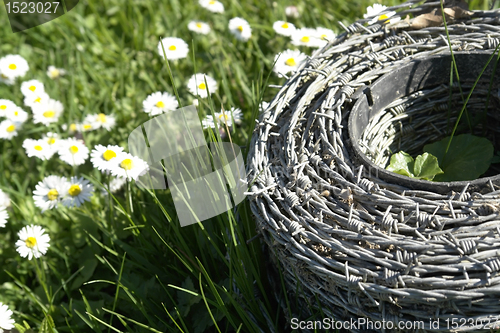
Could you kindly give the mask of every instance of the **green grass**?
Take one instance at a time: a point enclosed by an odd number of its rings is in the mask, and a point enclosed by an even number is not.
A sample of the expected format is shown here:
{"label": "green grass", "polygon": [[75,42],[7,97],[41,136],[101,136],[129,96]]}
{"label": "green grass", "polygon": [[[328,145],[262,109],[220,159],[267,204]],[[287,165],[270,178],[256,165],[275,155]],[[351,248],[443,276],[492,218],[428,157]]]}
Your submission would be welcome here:
{"label": "green grass", "polygon": [[[14,141],[0,141],[0,188],[9,194],[13,202],[7,227],[0,230],[0,300],[13,310],[16,323],[37,332],[233,332],[284,331],[285,315],[273,296],[265,263],[271,254],[262,251],[259,240],[245,243],[256,235],[255,223],[246,200],[234,210],[197,225],[180,228],[169,191],[145,191],[131,184],[130,191],[132,206],[128,207],[126,191],[122,191],[113,196],[100,194],[101,184],[106,184],[107,178],[87,163],[76,170],[54,158],[46,162],[27,157],[22,146],[24,138],[38,138],[48,130],[65,135],[60,126],[43,127],[29,122]],[[5,7],[1,6],[0,55],[19,54],[26,58],[31,68],[23,80],[36,79],[43,81],[50,96],[62,102],[65,108],[61,124],[81,121],[85,115],[99,112],[117,115],[118,125],[111,133],[102,130],[82,134],[89,149],[98,144],[115,144],[126,147],[129,133],[150,118],[142,110],[142,100],[155,91],[177,92],[182,105],[192,105],[193,97],[185,87],[191,74],[199,72],[207,73],[218,81],[219,89],[210,99],[200,100],[200,118],[222,108],[239,107],[244,111],[245,122],[230,135],[236,144],[245,147],[249,142],[260,100],[269,101],[277,91],[267,85],[282,85],[285,80],[270,74],[275,54],[288,48],[294,49],[288,38],[276,36],[272,28],[273,21],[285,19],[284,11],[287,1],[224,1],[225,14],[214,14],[200,7],[196,1],[84,0],[68,14],[51,22],[14,35],[8,26]],[[97,190],[91,202],[78,209],[58,209],[41,213],[33,204],[32,192],[39,181],[51,174],[70,176],[74,174],[82,175],[92,181]],[[327,27],[341,34],[339,20],[347,25],[363,15],[370,1],[326,1],[311,0],[297,3],[302,17],[290,20],[299,27]],[[19,230],[30,223],[43,226],[51,236],[50,250],[39,261],[29,261],[17,255],[14,244]],[[169,63],[170,70],[156,50],[160,37],[182,37],[190,46],[190,57]],[[236,16],[244,17],[251,24],[253,37],[247,42],[238,42],[226,30],[229,19]],[[17,105],[23,105],[19,79],[14,86],[0,85],[0,98],[12,99]],[[208,36],[196,35],[187,30],[187,24],[192,18],[208,22],[213,30]],[[67,69],[67,75],[53,82],[45,75],[48,64]],[[280,290],[289,309],[296,302]],[[476,1],[470,7],[483,9],[483,2]],[[207,140],[220,140],[220,136],[207,134]],[[387,5],[401,3],[395,0],[383,2]],[[313,50],[302,48],[308,55]]]}

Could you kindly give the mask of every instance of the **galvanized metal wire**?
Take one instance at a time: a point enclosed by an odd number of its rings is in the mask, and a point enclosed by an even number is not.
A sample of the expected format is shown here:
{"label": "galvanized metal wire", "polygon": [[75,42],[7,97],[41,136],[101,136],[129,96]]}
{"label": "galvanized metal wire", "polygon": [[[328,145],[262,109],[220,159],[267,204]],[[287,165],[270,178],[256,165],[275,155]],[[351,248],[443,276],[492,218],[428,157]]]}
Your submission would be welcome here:
{"label": "galvanized metal wire", "polygon": [[[395,11],[402,20],[396,23],[376,23],[369,25],[370,18],[357,21],[323,48],[314,53],[288,80],[260,116],[252,138],[248,159],[251,210],[270,253],[275,253],[289,292],[301,291],[299,295],[307,305],[321,309],[325,315],[339,319],[365,317],[375,321],[391,321],[396,328],[400,322],[423,321],[425,330],[430,330],[430,320],[440,319],[439,331],[478,331],[482,326],[462,326],[452,330],[446,319],[500,322],[500,195],[500,189],[491,183],[482,193],[470,191],[466,185],[460,192],[439,193],[409,189],[397,184],[388,183],[369,173],[353,159],[347,144],[347,119],[359,91],[377,79],[412,60],[450,52],[444,25],[414,30],[411,26],[414,17],[440,7],[439,1],[409,1],[386,11]],[[407,150],[415,153],[425,143],[442,136],[447,125],[446,107],[449,87],[434,87],[396,100],[364,131],[360,146],[375,163],[385,167],[389,157],[388,151]],[[475,11],[469,16],[448,22],[452,50],[456,51],[479,50],[491,53],[500,41],[500,11]],[[471,109],[484,98],[485,88],[481,86],[471,102]]]}

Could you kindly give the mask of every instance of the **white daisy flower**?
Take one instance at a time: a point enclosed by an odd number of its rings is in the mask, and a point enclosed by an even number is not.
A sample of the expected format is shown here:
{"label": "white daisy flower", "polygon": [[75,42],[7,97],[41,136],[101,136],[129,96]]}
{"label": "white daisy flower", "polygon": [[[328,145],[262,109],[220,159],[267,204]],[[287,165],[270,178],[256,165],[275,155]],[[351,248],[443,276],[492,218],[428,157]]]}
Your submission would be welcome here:
{"label": "white daisy flower", "polygon": [[25,59],[19,55],[6,55],[0,59],[0,74],[6,79],[14,79],[18,77],[23,77],[29,69],[29,65]]}
{"label": "white daisy flower", "polygon": [[0,189],[0,207],[4,207],[6,208],[10,207],[11,201],[10,203],[10,199],[8,195]]}
{"label": "white daisy flower", "polygon": [[[186,58],[189,52],[189,48],[187,43],[183,40],[179,38],[173,37],[168,37],[162,39],[158,44],[158,51],[162,58],[164,57],[163,49],[165,50],[165,54],[168,60],[175,60],[179,59]],[[163,48],[161,47],[163,43]]]}
{"label": "white daisy flower", "polygon": [[123,148],[119,146],[113,145],[104,146],[99,144],[95,146],[91,153],[91,161],[94,167],[101,171],[101,172],[108,171],[112,170],[115,164],[116,164],[114,160],[123,152]]}
{"label": "white daisy flower", "polygon": [[335,37],[336,36],[333,30],[321,27],[317,27],[316,30],[317,36],[320,40],[321,47],[325,46],[328,42],[332,41]]}
{"label": "white daisy flower", "polygon": [[170,111],[176,110],[178,106],[178,102],[176,98],[172,95],[167,92],[155,92],[148,96],[143,102],[143,111],[151,116],[158,115]]}
{"label": "white daisy flower", "polygon": [[211,30],[210,26],[206,23],[201,21],[190,21],[188,24],[188,29],[196,33],[207,35]]}
{"label": "white daisy flower", "polygon": [[87,132],[95,130],[99,129],[98,128],[94,122],[89,118],[86,117],[82,123],[76,124],[76,126],[78,130],[78,132]]}
{"label": "white daisy flower", "polygon": [[238,40],[243,41],[247,41],[251,36],[251,28],[248,22],[242,18],[236,17],[229,21],[229,29],[230,31]]}
{"label": "white daisy flower", "polygon": [[215,115],[217,120],[221,125],[225,126],[226,122],[228,126],[232,126],[233,122],[238,125],[242,123],[243,115],[241,109],[233,107],[229,110],[221,110],[221,112],[216,112]]}
{"label": "white daisy flower", "polygon": [[4,139],[9,140],[18,135],[18,131],[21,127],[22,123],[14,122],[8,119],[1,121],[0,124],[0,139]]}
{"label": "white daisy flower", "polygon": [[45,234],[45,230],[40,226],[34,225],[29,225],[31,226],[26,226],[18,232],[19,240],[15,244],[17,247],[17,252],[24,258],[28,257],[30,261],[33,257],[38,258],[45,254],[50,246],[49,243],[50,239],[49,235]]}
{"label": "white daisy flower", "polygon": [[[95,114],[87,115],[84,120],[83,123],[83,130],[85,131],[93,129],[105,128],[108,132],[109,131],[116,125],[116,120],[114,116],[112,115],[106,115],[102,113],[98,113],[100,114]],[[90,127],[92,128],[88,128],[88,125],[92,126]]]}
{"label": "white daisy flower", "polygon": [[66,74],[66,72],[65,70],[60,68],[55,68],[57,67],[50,65],[52,66],[48,66],[47,73],[48,77],[52,79],[56,79]]}
{"label": "white daisy flower", "polygon": [[199,0],[199,4],[206,9],[212,12],[217,13],[223,13],[224,11],[224,7],[222,3],[216,0]]}
{"label": "white daisy flower", "polygon": [[0,303],[0,333],[3,333],[3,330],[10,330],[14,328],[15,326],[14,327],[15,321],[10,317],[14,314],[13,313],[7,306],[1,302]]}
{"label": "white daisy flower", "polygon": [[63,130],[68,132],[68,134],[73,134],[76,132],[83,132],[83,128],[82,124],[76,123],[72,123],[68,125],[66,124],[62,124],[61,126]]}
{"label": "white daisy flower", "polygon": [[28,139],[30,138],[26,139],[25,139],[23,143],[23,147],[26,151],[27,156],[30,157],[36,157],[45,160],[49,159],[53,154],[53,152],[49,144],[44,140],[42,139],[38,140]]}
{"label": "white daisy flower", "polygon": [[60,143],[59,134],[50,132],[48,132],[42,136],[42,140],[44,140],[49,146],[49,152],[46,153],[48,159],[52,157],[57,151]]}
{"label": "white daisy flower", "polygon": [[297,7],[295,6],[287,6],[285,9],[285,15],[288,17],[297,18],[301,15],[300,14]]}
{"label": "white daisy flower", "polygon": [[368,6],[367,9],[367,13],[362,16],[365,18],[373,18],[367,23],[372,24],[373,24],[377,22],[377,21],[388,20],[384,22],[387,23],[394,23],[400,20],[400,18],[393,18],[395,19],[387,20],[387,19],[397,14],[396,13],[395,11],[390,11],[383,14],[380,13],[384,12],[388,7],[387,6],[379,4],[373,4],[373,6]]}
{"label": "white daisy flower", "polygon": [[299,46],[315,47],[319,47],[323,44],[322,43],[321,39],[318,37],[316,29],[306,28],[302,28],[300,29],[296,29],[294,33],[291,36],[293,46],[294,45]]}
{"label": "white daisy flower", "polygon": [[99,125],[100,127],[105,129],[108,131],[115,127],[116,123],[116,119],[114,115],[106,115],[103,113],[99,113],[96,117],[95,124]]}
{"label": "white daisy flower", "polygon": [[47,210],[55,208],[58,204],[64,194],[65,185],[67,181],[66,177],[61,177],[53,175],[46,177],[40,182],[36,186],[35,191],[33,191],[33,197],[35,206],[41,208],[43,214]]}
{"label": "white daisy flower", "polygon": [[87,180],[82,177],[72,177],[65,185],[64,196],[62,200],[62,204],[67,207],[79,207],[86,201],[90,201],[90,198],[93,194],[93,185]]}
{"label": "white daisy flower", "polygon": [[286,74],[290,72],[295,72],[302,62],[303,62],[307,59],[307,55],[303,53],[298,50],[287,50],[275,56],[275,60],[274,65],[275,63],[273,70],[278,76],[283,77],[283,74]]}
{"label": "white daisy flower", "polygon": [[[127,179],[123,177],[116,177],[112,179],[109,184],[109,190],[111,193],[115,193],[119,191],[126,183],[126,181]],[[101,192],[104,195],[108,194],[107,190],[108,188],[106,184],[102,189]]]}
{"label": "white daisy flower", "polygon": [[24,97],[24,104],[32,108],[49,102],[50,98],[48,94],[44,92],[37,92]]}
{"label": "white daisy flower", "polygon": [[[192,94],[200,96],[202,98],[206,98],[208,95],[208,91],[211,94],[215,92],[217,88],[217,83],[214,79],[207,75],[202,73],[199,73],[192,76],[189,80],[187,86],[189,90]],[[206,79],[206,84],[205,82]]]}
{"label": "white daisy flower", "polygon": [[[0,207],[0,228],[6,227],[5,226],[7,222],[9,217],[5,207],[1,206]],[[1,328],[1,324],[0,325]],[[1,323],[1,320],[0,322]]]}
{"label": "white daisy flower", "polygon": [[6,118],[14,122],[23,123],[28,119],[28,113],[19,107],[15,106],[17,107],[13,109],[10,109],[6,114]]}
{"label": "white daisy flower", "polygon": [[69,164],[74,166],[84,164],[89,155],[89,150],[82,141],[74,138],[69,138],[64,140],[60,140],[60,144],[58,148],[58,153],[61,160]]}
{"label": "white daisy flower", "polygon": [[290,37],[296,29],[294,25],[294,24],[288,22],[282,21],[277,21],[273,23],[273,28],[277,34]]}
{"label": "white daisy flower", "polygon": [[137,157],[127,153],[121,153],[114,159],[113,159],[115,163],[111,171],[112,174],[117,177],[126,177],[129,181],[133,179],[136,180],[140,176],[144,175],[149,169],[148,163],[138,157]]}
{"label": "white daisy flower", "polygon": [[[221,112],[215,112],[215,119],[217,122],[219,127],[225,127],[227,122],[227,126],[230,127],[233,125],[233,119],[235,124],[241,124],[243,117],[242,111],[238,108],[233,107],[229,110],[221,110]],[[215,128],[214,120],[213,116],[209,113],[203,121],[202,119],[202,124],[204,129],[211,127],[211,128]]]}
{"label": "white daisy flower", "polygon": [[48,132],[42,136],[42,139],[46,141],[49,145],[53,145],[57,143],[60,139],[60,138],[58,133]]}
{"label": "white daisy flower", "polygon": [[0,117],[6,117],[9,112],[10,111],[15,109],[16,108],[17,108],[16,104],[9,100],[5,99],[0,99]]}
{"label": "white daisy flower", "polygon": [[56,100],[50,99],[46,102],[38,105],[32,106],[33,114],[33,120],[35,124],[41,123],[47,126],[52,123],[54,123],[58,121],[64,109],[63,104]]}
{"label": "white daisy flower", "polygon": [[21,91],[24,96],[29,96],[33,94],[43,93],[45,92],[43,83],[37,80],[28,80],[30,81],[26,81],[21,84]]}

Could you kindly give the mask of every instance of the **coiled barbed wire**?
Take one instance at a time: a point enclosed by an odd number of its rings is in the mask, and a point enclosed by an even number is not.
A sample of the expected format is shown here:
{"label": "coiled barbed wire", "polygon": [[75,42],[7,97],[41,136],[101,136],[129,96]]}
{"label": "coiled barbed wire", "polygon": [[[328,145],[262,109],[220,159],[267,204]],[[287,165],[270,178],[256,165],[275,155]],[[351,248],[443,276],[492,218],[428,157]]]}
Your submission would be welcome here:
{"label": "coiled barbed wire", "polygon": [[[500,250],[500,189],[490,181],[485,187],[478,189],[468,185],[457,191],[439,192],[412,189],[382,180],[377,173],[357,160],[351,150],[347,131],[350,112],[356,100],[372,82],[413,60],[450,53],[444,25],[412,28],[413,18],[440,8],[440,1],[411,1],[386,9],[384,13],[395,11],[400,22],[367,24],[372,18],[360,20],[346,27],[340,24],[345,31],[313,55],[283,85],[259,121],[253,134],[248,157],[249,183],[256,180],[249,193],[250,204],[263,239],[283,268],[283,276],[290,293],[296,293],[298,283],[302,292],[297,295],[302,303],[296,311],[303,310],[317,297],[324,315],[338,319],[363,316],[375,321],[388,319],[396,323],[425,322],[424,331],[430,331],[429,318],[440,321],[439,332],[452,331],[446,324],[446,318],[487,320],[500,312]],[[454,123],[456,116],[447,118],[449,86],[427,87],[394,101],[363,134],[361,144],[369,157],[383,168],[393,150],[417,151],[425,143],[443,136],[448,122]],[[447,23],[453,50],[472,50],[491,53],[500,42],[500,11],[479,11]],[[471,112],[480,108],[489,88],[481,82],[470,101]],[[500,137],[500,128],[492,119],[488,134]],[[472,85],[462,81],[462,88],[466,94]],[[499,87],[493,87],[492,96],[499,93]],[[457,98],[454,105],[461,107],[461,99]],[[257,177],[263,170],[267,177]],[[412,16],[409,21],[404,20],[407,14]],[[453,92],[459,88],[455,81]]]}

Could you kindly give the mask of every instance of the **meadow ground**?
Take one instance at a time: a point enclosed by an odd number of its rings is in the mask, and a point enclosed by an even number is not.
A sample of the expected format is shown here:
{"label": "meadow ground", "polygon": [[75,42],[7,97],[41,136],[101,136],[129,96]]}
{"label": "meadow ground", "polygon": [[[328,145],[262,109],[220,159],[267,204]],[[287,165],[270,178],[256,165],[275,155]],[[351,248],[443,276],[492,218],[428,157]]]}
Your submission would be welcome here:
{"label": "meadow ground", "polygon": [[[157,0],[82,0],[73,10],[56,20],[20,33],[11,33],[5,7],[0,8],[0,58],[10,54],[19,55],[27,61],[30,70],[10,83],[7,74],[0,86],[0,188],[10,199],[10,207],[0,210],[0,300],[0,331],[11,328],[10,316],[19,332],[232,332],[285,331],[285,315],[272,296],[264,263],[270,254],[262,253],[259,241],[245,242],[256,235],[255,224],[246,200],[233,210],[197,225],[180,227],[169,190],[149,191],[138,188],[133,180],[105,189],[115,177],[97,170],[102,161],[91,160],[86,150],[94,151],[97,145],[127,147],[128,134],[155,114],[167,110],[178,102],[181,106],[192,105],[197,99],[199,116],[209,128],[220,119],[218,112],[238,108],[233,112],[231,140],[243,148],[244,157],[262,101],[270,101],[277,90],[267,86],[283,84],[286,79],[272,71],[276,55],[290,48],[309,56],[317,48],[295,45],[272,26],[277,21],[287,21],[299,28],[327,28],[337,34],[343,32],[338,20],[347,25],[362,17],[371,1],[247,1],[223,0],[224,12],[216,13],[200,5],[197,1]],[[217,82],[209,98],[196,97],[187,82],[196,73],[205,73]],[[187,43],[188,53],[182,54],[183,43],[167,51],[168,64],[158,52],[158,42],[164,37],[178,37]],[[113,174],[120,175],[133,159],[121,153],[119,147],[108,147],[122,162],[109,167]],[[298,53],[275,63],[284,72],[294,68],[304,56]],[[207,140],[229,140],[226,133],[206,129]],[[31,225],[41,226],[50,240],[25,227]],[[298,17],[287,16],[285,7],[295,4]],[[40,97],[62,102],[49,106],[35,101]],[[470,8],[487,9],[485,1],[471,1]],[[171,96],[153,97],[144,105],[146,98],[156,92],[168,92]],[[245,22],[229,21],[236,17],[244,18],[252,29],[250,34]],[[187,27],[191,21],[207,22],[210,31],[202,24]],[[64,69],[65,73],[53,71],[47,74],[48,66]],[[8,100],[25,110],[26,114],[3,100]],[[0,72],[10,66],[0,61]],[[389,0],[384,5],[395,5],[401,1]],[[34,84],[40,95],[28,91]],[[96,150],[95,156],[104,156],[103,151]],[[76,142],[69,139],[74,137],[84,140]],[[37,79],[26,86],[21,83]]]}

